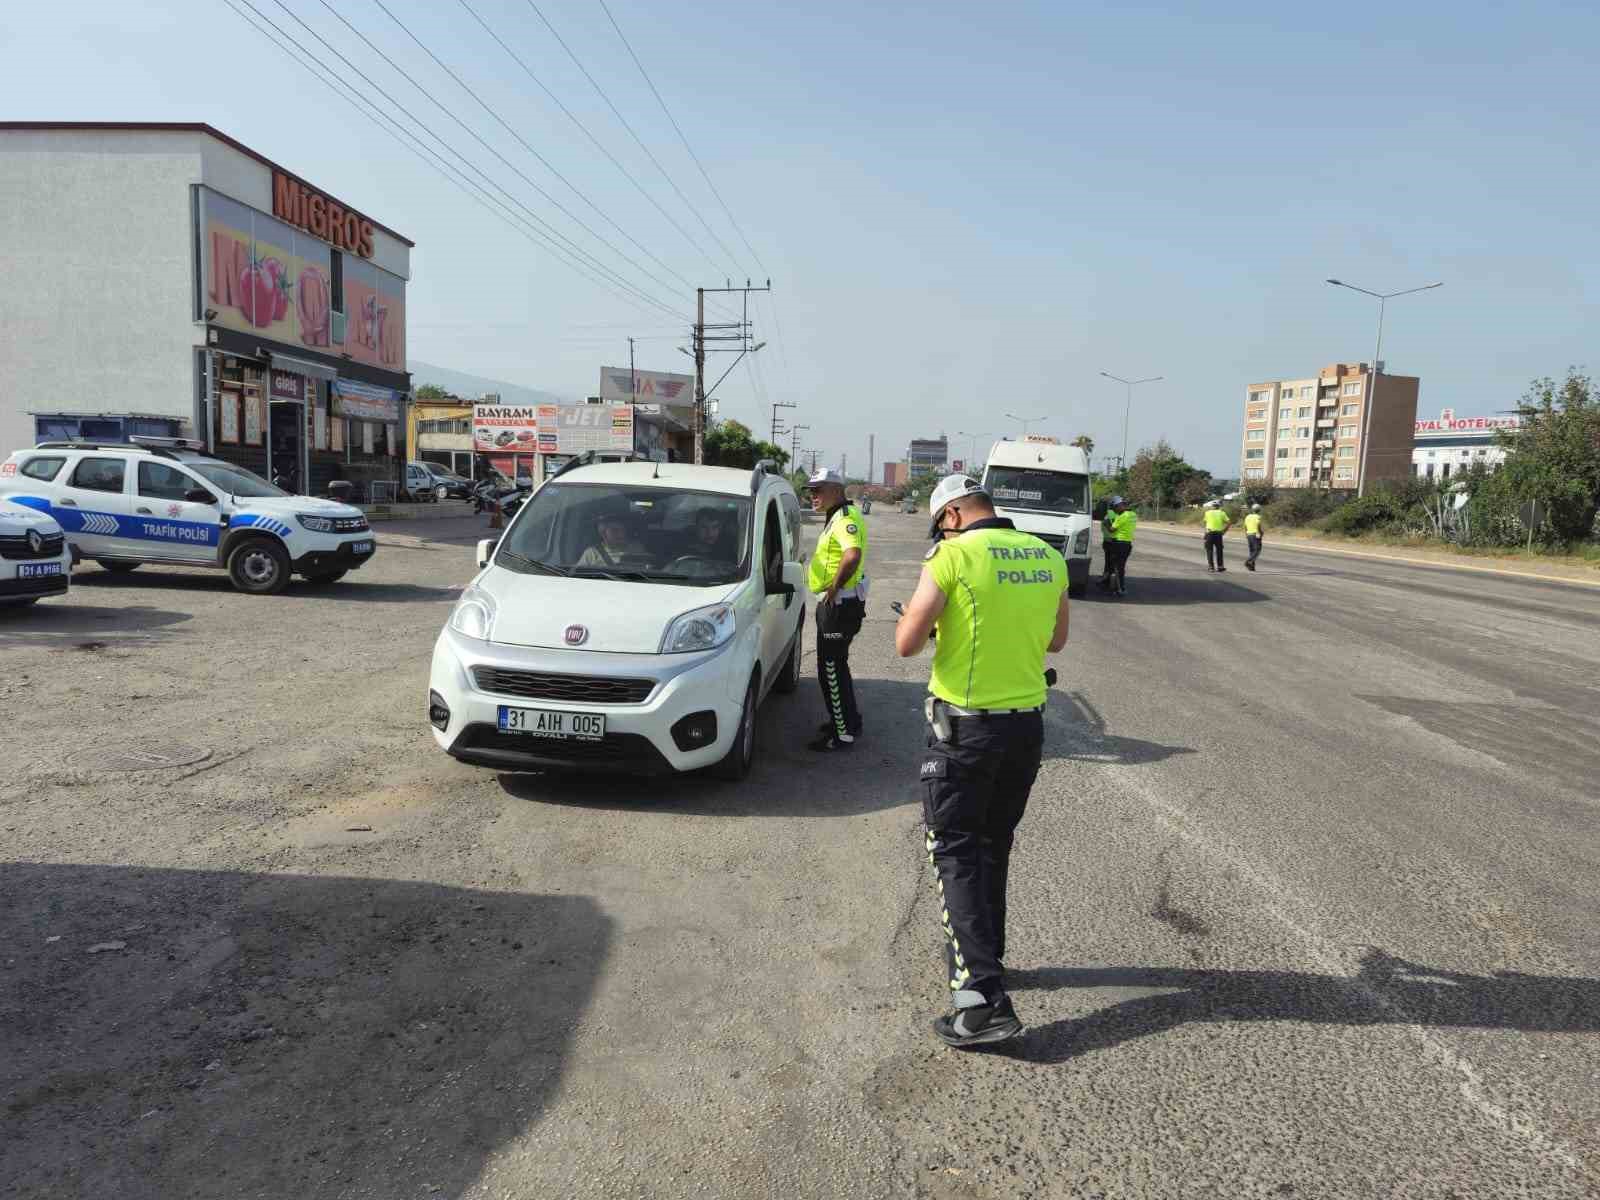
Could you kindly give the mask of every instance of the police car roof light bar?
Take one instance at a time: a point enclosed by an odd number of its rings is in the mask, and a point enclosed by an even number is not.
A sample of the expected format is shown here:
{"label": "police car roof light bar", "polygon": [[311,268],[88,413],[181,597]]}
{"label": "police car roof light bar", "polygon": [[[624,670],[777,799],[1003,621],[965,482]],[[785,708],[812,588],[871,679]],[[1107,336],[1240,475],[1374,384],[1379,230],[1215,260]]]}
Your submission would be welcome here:
{"label": "police car roof light bar", "polygon": [[205,449],[204,443],[197,439],[140,435],[133,435],[128,439],[133,445],[185,449],[199,451]]}

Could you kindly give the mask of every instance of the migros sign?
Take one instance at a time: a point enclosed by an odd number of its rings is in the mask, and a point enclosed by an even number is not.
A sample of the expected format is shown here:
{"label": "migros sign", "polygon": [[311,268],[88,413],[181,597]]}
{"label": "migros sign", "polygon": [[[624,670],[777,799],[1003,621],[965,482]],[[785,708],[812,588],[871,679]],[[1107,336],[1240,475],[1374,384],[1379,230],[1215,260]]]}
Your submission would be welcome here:
{"label": "migros sign", "polygon": [[374,224],[354,211],[345,208],[322,193],[279,171],[273,171],[273,215],[345,251],[370,259],[373,253]]}

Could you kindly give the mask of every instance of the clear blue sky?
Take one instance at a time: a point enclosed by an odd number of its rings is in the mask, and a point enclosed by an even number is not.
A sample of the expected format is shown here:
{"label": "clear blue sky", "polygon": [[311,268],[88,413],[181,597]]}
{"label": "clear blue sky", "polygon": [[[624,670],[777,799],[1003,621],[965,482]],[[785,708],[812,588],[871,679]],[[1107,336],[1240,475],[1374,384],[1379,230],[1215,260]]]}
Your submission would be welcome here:
{"label": "clear blue sky", "polygon": [[[1120,449],[1123,391],[1097,374],[1165,375],[1135,396],[1132,446],[1164,435],[1202,467],[1236,474],[1243,386],[1372,355],[1374,304],[1320,282],[1331,274],[1385,292],[1442,278],[1444,289],[1391,304],[1384,353],[1390,370],[1423,376],[1422,409],[1482,413],[1510,406],[1531,377],[1590,362],[1600,321],[1596,70],[1600,22],[1595,5],[1251,4],[658,3],[609,1],[765,267],[751,261],[593,0],[540,0],[540,6],[738,260],[729,265],[522,0],[468,1],[709,252],[698,253],[553,106],[455,0],[385,0],[402,20],[598,207],[689,281],[771,273],[777,308],[759,306],[760,375],[739,368],[723,387],[723,414],[766,428],[765,398],[798,401],[808,443],[860,470],[873,432],[880,462],[920,434],[1014,432],[1004,413],[1048,417],[1036,430],[1094,436],[1101,452]],[[640,366],[683,370],[680,322],[629,306],[500,224],[248,28],[221,0],[179,0],[159,5],[62,0],[13,12],[3,33],[5,110],[12,119],[206,120],[416,240],[409,300],[411,356],[576,396],[593,391],[601,362],[626,362],[626,336],[641,336]],[[371,0],[338,0],[335,6],[520,169],[603,230],[594,216],[428,59]],[[591,241],[360,44],[318,0],[283,0],[390,92],[537,210],[631,277],[637,273]],[[646,282],[652,292],[687,314],[693,293]],[[276,0],[253,2],[309,42]],[[612,230],[609,239],[661,274]]]}

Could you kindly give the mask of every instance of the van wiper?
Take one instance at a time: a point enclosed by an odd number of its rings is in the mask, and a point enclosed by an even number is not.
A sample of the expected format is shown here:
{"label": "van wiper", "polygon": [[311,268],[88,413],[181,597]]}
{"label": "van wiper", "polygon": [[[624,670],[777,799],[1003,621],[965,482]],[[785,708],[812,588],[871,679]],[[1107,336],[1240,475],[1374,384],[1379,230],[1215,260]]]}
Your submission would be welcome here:
{"label": "van wiper", "polygon": [[584,565],[573,569],[567,573],[579,576],[587,576],[592,575],[616,581],[645,581],[648,577],[644,572],[636,570],[614,570],[600,567],[596,565]]}
{"label": "van wiper", "polygon": [[509,550],[501,550],[495,557],[496,565],[502,564],[518,567],[530,568],[536,571],[541,571],[565,577],[570,577],[571,571],[555,564],[533,559]]}

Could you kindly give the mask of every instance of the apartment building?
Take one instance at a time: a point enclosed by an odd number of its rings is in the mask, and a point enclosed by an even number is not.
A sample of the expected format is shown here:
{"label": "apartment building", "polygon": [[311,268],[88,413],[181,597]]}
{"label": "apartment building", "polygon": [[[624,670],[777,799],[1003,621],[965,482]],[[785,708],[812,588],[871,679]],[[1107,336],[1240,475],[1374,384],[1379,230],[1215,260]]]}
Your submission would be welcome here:
{"label": "apartment building", "polygon": [[[1403,479],[1411,474],[1412,442],[1420,385],[1420,378],[1383,373],[1381,362],[1375,376],[1366,363],[1336,363],[1323,368],[1316,376],[1259,383],[1247,387],[1240,476],[1245,483],[1269,480],[1277,487],[1315,487],[1351,490],[1384,479]],[[1368,398],[1376,384],[1376,399],[1368,416]]]}

